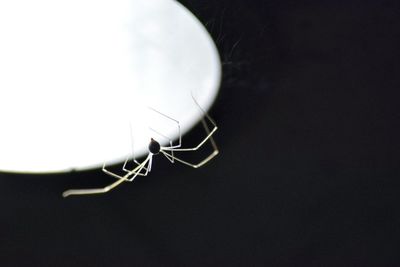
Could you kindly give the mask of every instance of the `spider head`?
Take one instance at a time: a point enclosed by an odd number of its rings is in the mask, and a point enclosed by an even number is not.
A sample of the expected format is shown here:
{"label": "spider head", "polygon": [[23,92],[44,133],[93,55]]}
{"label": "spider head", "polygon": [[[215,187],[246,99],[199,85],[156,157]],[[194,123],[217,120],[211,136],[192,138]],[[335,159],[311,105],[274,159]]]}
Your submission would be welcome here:
{"label": "spider head", "polygon": [[158,154],[160,152],[161,148],[160,144],[155,140],[152,137],[150,143],[148,147],[150,153],[154,154]]}

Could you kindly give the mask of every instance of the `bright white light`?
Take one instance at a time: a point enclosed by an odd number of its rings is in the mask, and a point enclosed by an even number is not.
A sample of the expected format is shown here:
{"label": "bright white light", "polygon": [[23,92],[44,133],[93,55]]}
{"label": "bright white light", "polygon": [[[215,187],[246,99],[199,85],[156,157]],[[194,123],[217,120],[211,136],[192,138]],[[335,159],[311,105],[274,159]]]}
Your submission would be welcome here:
{"label": "bright white light", "polygon": [[0,170],[20,172],[49,172],[98,167],[105,161],[113,163],[123,160],[131,148],[129,122],[133,125],[135,152],[145,154],[151,133],[147,127],[153,127],[165,135],[177,138],[177,131],[173,124],[162,120],[147,110],[148,105],[181,121],[182,130],[186,131],[198,121],[200,115],[189,94],[193,91],[199,103],[207,109],[215,98],[220,80],[220,61],[213,42],[203,27],[192,14],[173,0],[73,0],[65,1],[43,0],[1,0],[0,5]]}

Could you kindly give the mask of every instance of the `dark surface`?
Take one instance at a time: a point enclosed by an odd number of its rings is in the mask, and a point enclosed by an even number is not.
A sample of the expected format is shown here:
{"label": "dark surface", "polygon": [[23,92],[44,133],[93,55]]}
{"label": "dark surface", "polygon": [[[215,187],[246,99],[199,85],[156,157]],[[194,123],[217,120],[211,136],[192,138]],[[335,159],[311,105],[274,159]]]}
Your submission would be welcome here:
{"label": "dark surface", "polygon": [[[0,266],[399,266],[400,196],[399,90],[400,10],[396,1],[327,1],[300,3],[296,1],[191,1],[182,1],[206,25],[218,45],[224,65],[224,76],[221,92],[211,113],[221,128],[215,138],[222,153],[208,165],[197,170],[168,162],[160,157],[155,158],[152,174],[103,196],[61,199],[61,191],[73,187],[99,186],[112,181],[99,171],[35,177],[4,174],[0,176],[1,217],[0,224]],[[184,137],[184,141],[194,144],[199,136],[196,132]]]}

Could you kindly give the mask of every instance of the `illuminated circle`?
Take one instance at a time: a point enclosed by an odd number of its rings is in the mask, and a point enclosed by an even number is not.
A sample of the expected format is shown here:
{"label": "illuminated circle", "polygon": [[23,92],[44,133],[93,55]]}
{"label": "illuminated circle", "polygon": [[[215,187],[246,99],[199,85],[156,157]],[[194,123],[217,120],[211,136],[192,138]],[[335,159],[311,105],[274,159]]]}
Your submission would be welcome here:
{"label": "illuminated circle", "polygon": [[170,0],[124,0],[120,1],[102,0],[76,0],[64,1],[42,0],[1,0],[0,8],[0,171],[37,173],[79,170],[100,167],[104,160],[111,164],[121,162],[131,150],[132,138],[137,156],[146,154],[151,136],[163,144],[169,143],[149,128],[155,129],[163,135],[175,139],[179,136],[175,125],[159,116],[147,108],[151,107],[180,121],[182,132],[186,132],[199,121],[201,114],[191,98],[191,91],[203,109],[209,109],[216,96],[220,81],[220,62],[216,48],[208,33],[195,17],[177,2]]}

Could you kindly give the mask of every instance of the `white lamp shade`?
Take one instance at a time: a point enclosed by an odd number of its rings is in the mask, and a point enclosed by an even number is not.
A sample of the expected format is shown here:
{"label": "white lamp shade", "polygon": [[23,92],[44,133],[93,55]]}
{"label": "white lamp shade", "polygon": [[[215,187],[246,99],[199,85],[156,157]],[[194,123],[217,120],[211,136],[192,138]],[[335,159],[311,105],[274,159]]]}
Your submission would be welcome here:
{"label": "white lamp shade", "polygon": [[208,33],[198,20],[180,4],[171,0],[74,0],[64,1],[42,0],[1,0],[0,5],[0,171],[39,173],[87,169],[99,167],[105,161],[110,164],[120,162],[130,153],[132,139],[137,156],[145,155],[150,137],[159,138],[159,142],[167,144],[167,140],[151,131],[149,126],[168,138],[178,139],[178,132],[175,124],[151,111],[151,107],[179,121],[183,134],[200,121],[201,114],[191,98],[191,92],[203,108],[208,109],[216,97],[220,82],[221,70],[218,53]]}

